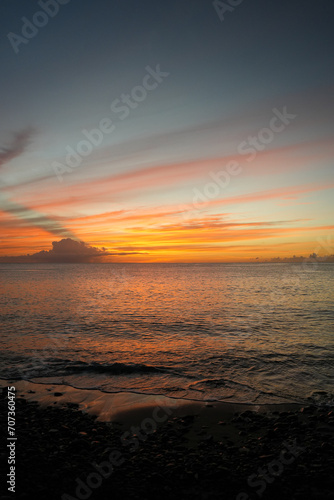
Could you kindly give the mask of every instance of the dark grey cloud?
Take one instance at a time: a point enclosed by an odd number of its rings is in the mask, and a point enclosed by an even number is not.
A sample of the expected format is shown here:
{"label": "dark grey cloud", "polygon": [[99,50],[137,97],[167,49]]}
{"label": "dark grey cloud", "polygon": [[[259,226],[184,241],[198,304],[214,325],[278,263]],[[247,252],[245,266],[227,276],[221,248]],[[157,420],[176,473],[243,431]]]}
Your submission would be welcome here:
{"label": "dark grey cloud", "polygon": [[[28,207],[20,204],[9,199],[7,195],[10,190],[6,185],[1,185],[2,188],[0,192],[0,210],[12,215],[22,222],[26,226],[35,226],[57,236],[76,238],[74,234],[55,220]],[[0,148],[0,167],[3,165],[20,156],[24,153],[33,135],[33,128],[31,127],[15,133],[11,145],[7,147]]]}
{"label": "dark grey cloud", "polygon": [[4,147],[0,148],[0,167],[4,164],[21,155],[25,150],[32,136],[33,132],[33,128],[27,128],[15,133],[12,142],[9,147]]}
{"label": "dark grey cloud", "polygon": [[19,220],[22,226],[32,226],[37,227],[57,236],[76,238],[74,234],[55,220],[30,208],[4,198],[0,192],[0,208],[1,210],[14,216]]}

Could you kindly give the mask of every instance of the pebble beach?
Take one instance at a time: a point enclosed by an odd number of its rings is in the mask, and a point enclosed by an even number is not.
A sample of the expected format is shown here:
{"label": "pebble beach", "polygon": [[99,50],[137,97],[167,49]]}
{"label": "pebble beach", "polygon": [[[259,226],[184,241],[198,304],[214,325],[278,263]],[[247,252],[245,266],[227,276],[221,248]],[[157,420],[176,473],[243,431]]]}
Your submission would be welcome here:
{"label": "pebble beach", "polygon": [[[49,400],[45,405],[38,398],[38,384],[34,390],[21,391],[16,400],[17,429],[16,498],[21,499],[123,499],[186,499],[207,500],[211,499],[242,500],[261,498],[267,499],[312,500],[329,500],[334,498],[334,479],[332,474],[334,462],[333,424],[334,420],[333,408],[329,406],[272,405],[267,407],[255,407],[243,405],[235,412],[236,407],[217,403],[154,405],[140,405],[122,410],[109,421],[101,421],[99,415],[88,412],[78,403],[62,401],[63,393],[49,388]],[[2,388],[1,405],[6,410],[6,389]],[[13,493],[6,491],[4,500],[14,498]]]}

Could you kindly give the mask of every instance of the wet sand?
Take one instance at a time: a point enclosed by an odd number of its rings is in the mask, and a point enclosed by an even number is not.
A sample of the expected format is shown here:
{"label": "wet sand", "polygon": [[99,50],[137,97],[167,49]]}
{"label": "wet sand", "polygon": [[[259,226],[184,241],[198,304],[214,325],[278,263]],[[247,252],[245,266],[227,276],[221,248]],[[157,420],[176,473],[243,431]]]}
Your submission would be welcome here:
{"label": "wet sand", "polygon": [[[270,499],[334,499],[334,456],[333,429],[334,413],[329,406],[272,405],[268,406],[253,406],[222,403],[204,403],[128,393],[106,394],[99,391],[79,391],[67,386],[36,384],[25,382],[1,381],[1,386],[15,385],[17,390],[16,407],[16,419],[17,435],[16,494],[7,491],[5,498],[34,499],[172,499],[230,499],[243,500],[259,498]],[[6,412],[5,390],[1,396],[2,413]]]}

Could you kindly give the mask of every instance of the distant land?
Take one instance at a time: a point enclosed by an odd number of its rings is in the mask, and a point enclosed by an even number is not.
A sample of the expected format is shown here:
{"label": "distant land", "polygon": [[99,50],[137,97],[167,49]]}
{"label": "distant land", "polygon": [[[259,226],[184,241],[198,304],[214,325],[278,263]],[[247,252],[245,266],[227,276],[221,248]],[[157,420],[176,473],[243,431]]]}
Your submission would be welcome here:
{"label": "distant land", "polygon": [[334,263],[334,255],[322,256],[312,253],[308,257],[302,256],[298,256],[294,255],[291,257],[287,257],[283,258],[277,257],[269,259],[264,259],[256,258],[251,262],[258,263],[300,263],[305,262]]}

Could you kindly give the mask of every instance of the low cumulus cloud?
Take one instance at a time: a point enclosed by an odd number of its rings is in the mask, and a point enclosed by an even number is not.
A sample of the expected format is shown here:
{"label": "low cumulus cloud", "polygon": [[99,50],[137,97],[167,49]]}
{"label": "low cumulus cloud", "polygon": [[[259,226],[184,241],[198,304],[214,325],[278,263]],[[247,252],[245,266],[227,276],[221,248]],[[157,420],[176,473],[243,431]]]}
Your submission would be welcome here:
{"label": "low cumulus cloud", "polygon": [[140,252],[112,252],[103,247],[101,249],[88,245],[82,241],[77,241],[70,238],[66,238],[59,241],[52,242],[52,249],[48,250],[44,250],[33,254],[29,254],[22,256],[7,256],[0,258],[0,262],[5,263],[87,263],[99,261],[99,258],[107,256],[118,256],[142,253]]}

